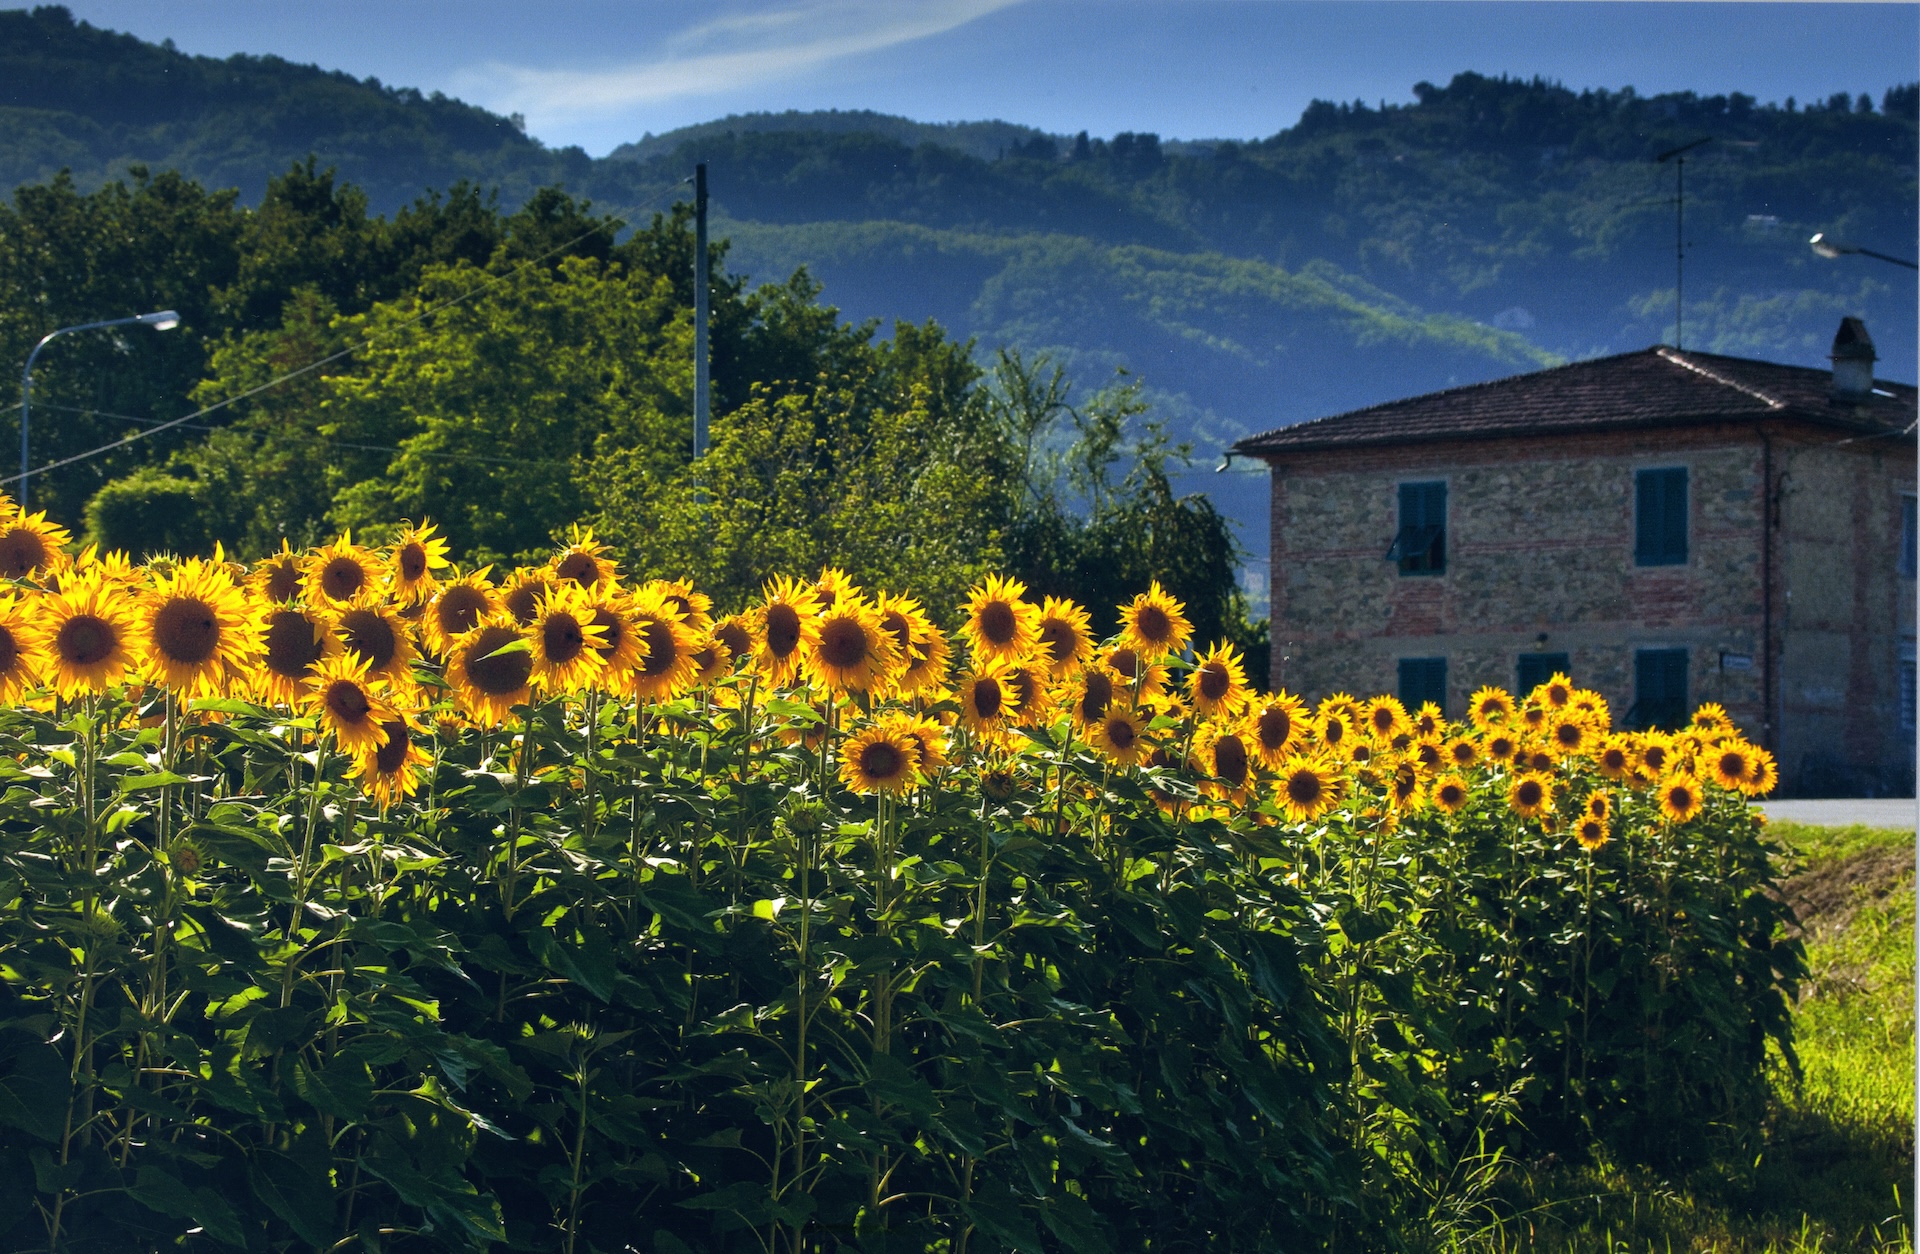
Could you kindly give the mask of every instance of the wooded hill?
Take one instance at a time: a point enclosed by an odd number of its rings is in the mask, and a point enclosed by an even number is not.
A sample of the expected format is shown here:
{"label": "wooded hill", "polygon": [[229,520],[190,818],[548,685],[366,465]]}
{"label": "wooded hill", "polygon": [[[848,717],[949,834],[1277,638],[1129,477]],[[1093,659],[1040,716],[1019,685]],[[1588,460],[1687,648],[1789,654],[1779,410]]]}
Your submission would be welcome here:
{"label": "wooded hill", "polygon": [[[848,317],[938,319],[958,335],[1056,352],[1086,382],[1124,365],[1205,456],[1250,431],[1414,392],[1671,339],[1674,309],[1674,166],[1654,164],[1658,152],[1709,136],[1687,163],[1687,345],[1817,365],[1842,314],[1867,318],[1890,378],[1914,378],[1915,298],[1909,273],[1860,258],[1822,261],[1804,243],[1818,229],[1899,255],[1915,248],[1917,87],[1764,105],[1746,96],[1641,95],[1462,74],[1443,87],[1419,84],[1412,105],[1316,102],[1292,125],[1263,140],[1164,142],[1152,135],[1058,137],[1002,122],[941,126],[863,113],[751,115],[646,138],[601,159],[540,145],[511,120],[446,98],[263,57],[201,58],[74,22],[63,8],[0,13],[0,187],[47,180],[66,167],[84,189],[145,163],[257,200],[270,177],[310,154],[365,191],[372,210],[392,214],[424,191],[468,180],[514,206],[554,182],[637,225],[675,200],[694,161],[709,162],[719,233],[732,240],[729,268],[768,281],[805,264]],[[1260,484],[1250,477],[1221,498],[1263,550]]]}

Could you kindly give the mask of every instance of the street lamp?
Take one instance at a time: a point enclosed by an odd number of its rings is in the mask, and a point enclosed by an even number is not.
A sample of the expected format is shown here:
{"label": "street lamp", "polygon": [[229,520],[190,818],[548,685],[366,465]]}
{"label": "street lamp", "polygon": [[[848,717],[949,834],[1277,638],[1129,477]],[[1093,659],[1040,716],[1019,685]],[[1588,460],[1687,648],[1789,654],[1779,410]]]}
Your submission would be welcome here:
{"label": "street lamp", "polygon": [[1920,265],[1915,262],[1835,240],[1822,233],[1815,233],[1808,242],[1816,254],[1827,259],[1835,259],[1843,255],[1852,254],[1863,255],[1908,268],[1920,270]]}
{"label": "street lamp", "polygon": [[175,329],[182,320],[176,311],[164,310],[130,317],[99,321],[56,329],[39,340],[29,354],[22,374],[21,431],[21,448],[18,499],[20,509],[24,512],[28,503],[31,371],[38,354],[47,344],[59,336],[75,332],[137,324],[149,326],[160,332]]}

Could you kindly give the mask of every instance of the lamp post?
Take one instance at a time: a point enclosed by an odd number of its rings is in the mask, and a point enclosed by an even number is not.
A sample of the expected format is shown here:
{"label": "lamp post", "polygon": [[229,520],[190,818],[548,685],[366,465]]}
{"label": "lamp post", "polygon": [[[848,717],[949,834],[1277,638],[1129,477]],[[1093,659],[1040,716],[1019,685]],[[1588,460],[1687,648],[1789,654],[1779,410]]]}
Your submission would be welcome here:
{"label": "lamp post", "polygon": [[1863,255],[1911,269],[1920,270],[1920,265],[1915,262],[1835,240],[1822,233],[1815,233],[1808,242],[1815,253],[1824,258],[1835,259],[1843,255],[1854,254]]}
{"label": "lamp post", "polygon": [[99,321],[56,329],[40,339],[28,354],[22,377],[20,469],[18,497],[20,509],[24,512],[28,503],[31,381],[31,370],[39,352],[50,342],[59,336],[75,332],[137,324],[149,326],[160,332],[176,328],[182,320],[176,311],[164,310],[130,317]]}

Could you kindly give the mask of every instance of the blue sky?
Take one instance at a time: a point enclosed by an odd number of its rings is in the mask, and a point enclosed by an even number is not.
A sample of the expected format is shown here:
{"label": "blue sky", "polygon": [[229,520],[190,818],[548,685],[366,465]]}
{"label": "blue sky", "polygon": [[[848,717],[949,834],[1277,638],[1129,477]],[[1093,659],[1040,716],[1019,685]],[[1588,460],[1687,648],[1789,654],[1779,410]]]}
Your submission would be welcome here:
{"label": "blue sky", "polygon": [[1409,101],[1415,81],[1444,82],[1459,70],[1546,76],[1571,86],[1748,93],[1767,101],[1868,92],[1920,78],[1920,4],[1540,3],[1518,0],[735,0],[697,5],[646,0],[305,0],[173,0],[65,0],[78,18],[202,54],[267,53],[452,95],[527,119],[530,132],[552,145],[578,144],[596,156],[627,140],[739,111],[862,107],[933,121],[998,118],[1061,132],[1153,131],[1167,138],[1260,137],[1291,124],[1312,98]]}

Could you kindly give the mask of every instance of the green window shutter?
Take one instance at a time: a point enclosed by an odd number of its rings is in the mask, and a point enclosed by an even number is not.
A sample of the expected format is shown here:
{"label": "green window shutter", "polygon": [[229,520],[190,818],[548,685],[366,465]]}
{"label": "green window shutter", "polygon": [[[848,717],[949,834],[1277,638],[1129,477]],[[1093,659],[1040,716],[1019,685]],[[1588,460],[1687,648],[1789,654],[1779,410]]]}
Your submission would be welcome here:
{"label": "green window shutter", "polygon": [[1519,655],[1517,665],[1515,694],[1522,699],[1536,687],[1550,678],[1556,673],[1570,674],[1570,656],[1564,652],[1551,653],[1524,653]]}
{"label": "green window shutter", "polygon": [[1424,703],[1433,702],[1441,711],[1444,718],[1446,710],[1447,662],[1446,657],[1399,658],[1399,697],[1410,713],[1416,711]]}
{"label": "green window shutter", "polygon": [[1445,571],[1446,538],[1447,486],[1444,481],[1401,483],[1398,488],[1399,502],[1398,532],[1386,558],[1398,563],[1402,575],[1438,575]]}
{"label": "green window shutter", "polygon": [[1635,699],[1626,722],[1636,729],[1676,729],[1690,722],[1688,683],[1688,651],[1683,648],[1636,649],[1635,656]]}
{"label": "green window shutter", "polygon": [[1685,564],[1688,558],[1688,471],[1682,467],[1636,471],[1636,564],[1644,566]]}

